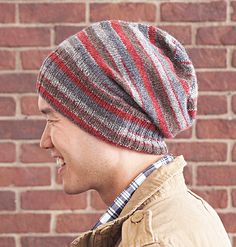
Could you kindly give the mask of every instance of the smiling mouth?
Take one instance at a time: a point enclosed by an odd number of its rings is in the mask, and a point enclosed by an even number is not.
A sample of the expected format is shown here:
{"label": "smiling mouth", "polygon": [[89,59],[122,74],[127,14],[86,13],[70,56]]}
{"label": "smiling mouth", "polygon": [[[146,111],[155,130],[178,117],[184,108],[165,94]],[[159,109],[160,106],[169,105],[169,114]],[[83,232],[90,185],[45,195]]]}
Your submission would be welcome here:
{"label": "smiling mouth", "polygon": [[58,174],[62,174],[62,173],[64,169],[66,164],[62,158],[57,157],[56,160],[56,162],[59,167],[58,172],[57,170]]}
{"label": "smiling mouth", "polygon": [[56,159],[56,163],[60,168],[66,165],[63,159],[58,157]]}

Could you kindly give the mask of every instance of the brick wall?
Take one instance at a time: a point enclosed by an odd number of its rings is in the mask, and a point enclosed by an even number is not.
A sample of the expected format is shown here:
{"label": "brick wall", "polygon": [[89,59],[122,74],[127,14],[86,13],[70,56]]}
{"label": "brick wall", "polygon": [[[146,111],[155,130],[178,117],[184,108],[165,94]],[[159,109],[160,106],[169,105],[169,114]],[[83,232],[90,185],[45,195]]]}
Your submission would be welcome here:
{"label": "brick wall", "polygon": [[177,154],[183,154],[188,162],[185,172],[186,181],[189,187],[206,199],[218,212],[235,247],[236,239],[236,98],[236,1],[170,1],[141,0],[121,1],[73,1],[67,0],[63,1],[1,0],[0,5],[0,211],[0,246],[7,247],[42,247],[64,246],[81,232],[90,228],[104,210],[105,206],[99,198],[96,192],[89,192],[76,196],[68,196],[62,191],[60,178],[56,174],[56,168],[49,154],[39,148],[39,141],[45,122],[38,112],[37,105],[37,97],[35,93],[35,82],[38,69],[43,59],[51,49],[65,38],[91,23],[109,18],[148,22],[157,25],[171,33],[185,45],[197,70],[200,91],[198,120],[192,128],[182,133],[173,141],[168,141],[171,153]]}

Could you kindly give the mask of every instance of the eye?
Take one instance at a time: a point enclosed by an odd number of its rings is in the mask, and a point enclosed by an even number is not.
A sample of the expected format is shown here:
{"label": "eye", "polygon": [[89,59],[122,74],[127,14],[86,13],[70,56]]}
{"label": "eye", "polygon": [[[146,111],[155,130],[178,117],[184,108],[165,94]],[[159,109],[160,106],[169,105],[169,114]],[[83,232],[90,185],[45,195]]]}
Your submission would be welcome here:
{"label": "eye", "polygon": [[54,123],[56,121],[48,119],[47,118],[47,122],[50,123]]}

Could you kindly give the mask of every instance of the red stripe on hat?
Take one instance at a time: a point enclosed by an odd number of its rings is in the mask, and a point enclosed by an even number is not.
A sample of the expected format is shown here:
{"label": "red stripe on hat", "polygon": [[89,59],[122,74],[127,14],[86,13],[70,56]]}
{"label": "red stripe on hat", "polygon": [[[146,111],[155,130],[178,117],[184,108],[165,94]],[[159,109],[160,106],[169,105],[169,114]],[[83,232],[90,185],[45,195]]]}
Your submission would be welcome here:
{"label": "red stripe on hat", "polygon": [[[109,51],[105,45],[103,45],[103,49],[102,49],[104,53],[104,50],[110,59],[117,73],[119,73],[120,76],[122,76],[121,73],[120,73],[115,61]],[[94,48],[96,52],[98,50]],[[100,53],[99,56],[101,56]],[[91,43],[92,45],[92,42]],[[92,46],[93,48],[93,45]]]}
{"label": "red stripe on hat", "polygon": [[[181,128],[181,127],[177,117],[176,113],[173,108],[172,104],[166,91],[166,89],[163,84],[163,82],[161,78],[160,73],[156,67],[152,59],[149,55],[144,48],[144,51],[146,54],[150,59],[154,68],[160,79],[161,85],[166,95],[166,97],[169,103],[169,105],[172,111],[174,118],[175,122],[177,125],[180,130]],[[174,90],[171,81],[168,76],[158,57],[155,53],[154,55],[159,62],[165,72],[165,74],[169,82],[170,86],[172,90],[172,92],[175,96],[176,99],[179,105],[179,102],[177,98]],[[148,28],[152,31],[149,31],[149,34],[151,34],[152,43],[155,44],[155,41],[153,40],[154,36],[154,31],[156,34],[156,28],[155,30],[152,26],[150,29],[150,27]],[[163,56],[165,56],[165,60],[169,63],[170,67],[174,67],[173,66],[172,62],[171,64],[169,58],[167,57],[162,53]],[[139,42],[138,39],[137,42]],[[141,46],[143,45],[141,44],[140,44]],[[185,120],[186,122],[186,119]]]}
{"label": "red stripe on hat", "polygon": [[[100,60],[104,57],[106,57],[105,53],[106,53],[113,65],[117,73],[119,73],[121,77],[121,73],[120,73],[115,61],[107,48],[103,43],[103,40],[95,33],[97,39],[99,39],[101,43],[101,45],[99,44],[100,47],[102,45],[102,50],[101,47],[100,49],[96,49],[93,45],[91,41],[89,41],[90,45],[94,50],[95,48],[95,52],[97,52],[97,54],[96,58],[97,57],[101,58],[98,60]],[[85,48],[86,47],[86,43],[88,42],[83,43],[82,40],[80,40],[83,44]],[[77,38],[80,36],[80,32],[76,34]],[[86,37],[88,40],[88,35],[92,35],[88,33],[86,33],[87,34]],[[102,51],[102,53],[98,53],[99,52],[97,51],[101,49]],[[82,30],[81,33],[86,31],[84,30]],[[84,34],[85,36],[85,32]],[[94,56],[93,58],[95,58]]]}
{"label": "red stripe on hat", "polygon": [[148,35],[151,43],[155,45],[156,48],[156,28],[152,26],[151,25],[148,29]]}
{"label": "red stripe on hat", "polygon": [[92,45],[88,38],[84,32],[85,31],[82,31],[76,34],[78,38],[86,49],[89,52],[96,62],[99,61],[99,65],[104,71],[106,75],[107,75],[114,80],[118,79],[117,78],[110,67],[105,63],[97,51]]}
{"label": "red stripe on hat", "polygon": [[[114,74],[112,69],[102,60],[100,55],[89,39],[83,31],[82,31],[77,34],[78,39],[79,39],[86,49],[91,55],[94,59],[98,66],[103,70],[105,74],[110,76],[113,80],[117,81],[117,78],[120,82],[120,80],[123,80],[123,78],[118,78]],[[132,91],[129,85],[127,83],[126,85],[131,95],[132,95]],[[136,90],[139,95],[139,98],[142,98],[136,86],[135,88]],[[119,72],[118,68],[117,71],[118,72]],[[121,76],[120,72],[119,75]],[[112,57],[111,54],[110,56]]]}
{"label": "red stripe on hat", "polygon": [[197,110],[188,110],[189,115],[193,118],[195,118],[197,113]]}
{"label": "red stripe on hat", "polygon": [[[153,44],[158,48],[159,52],[160,50],[156,45],[156,36],[157,28],[156,28],[152,26],[150,26],[148,30],[149,38],[152,44]],[[176,73],[175,73],[173,65],[169,60],[169,59],[168,57],[168,62],[170,66],[170,67],[181,83],[186,93],[190,92],[189,91],[189,86],[186,81],[187,80],[181,79],[180,79]],[[192,64],[192,62],[190,61],[179,61],[180,64]],[[164,55],[163,53],[162,51],[162,55]],[[192,76],[191,73],[190,76]]]}
{"label": "red stripe on hat", "polygon": [[157,27],[151,26],[149,26],[148,29],[148,36],[150,40],[150,41],[160,53],[161,54],[163,55],[163,50],[158,47],[157,45],[156,38],[157,40],[156,34],[157,36]]}
{"label": "red stripe on hat", "polygon": [[[175,91],[172,83],[168,75],[168,74],[165,69],[164,66],[162,66],[163,69],[171,87],[172,91],[173,92],[176,99],[178,103],[178,105],[181,111],[183,117],[185,121],[186,126],[188,127],[189,125],[188,120],[187,122],[186,117],[183,111],[183,109],[180,103]],[[188,90],[185,83],[185,85],[182,84],[182,80],[179,78],[174,69],[173,65],[168,57],[167,58],[165,54],[161,54],[166,57],[165,58],[165,59],[169,65],[170,68],[174,75],[176,75],[177,78],[180,82],[183,87],[184,91]],[[175,121],[177,124],[179,129],[181,129],[176,113],[173,108],[171,103],[165,90],[164,85],[163,88],[166,94],[168,99],[173,113],[174,113],[174,117]],[[151,35],[152,43],[155,44],[155,40],[153,40],[154,36],[154,32],[156,33],[157,30],[152,27],[149,27],[150,31],[149,32]],[[154,54],[156,58],[157,58],[161,65],[162,65],[162,64],[159,59],[157,55],[155,54]],[[156,69],[155,65],[153,65],[155,68],[158,74],[159,74],[158,70]],[[149,56],[148,53],[147,56]],[[152,62],[152,59],[151,60]],[[162,84],[162,81],[161,82]]]}
{"label": "red stripe on hat", "polygon": [[[75,119],[77,123],[85,129],[89,130],[91,134],[93,134],[98,137],[102,138],[102,140],[106,141],[106,142],[114,144],[112,141],[110,141],[106,138],[91,125],[86,123],[83,119],[77,116],[63,105],[54,97],[38,82],[36,82],[36,86],[41,94],[45,96],[53,105],[55,107],[60,110],[58,110],[54,109],[57,111],[62,112],[68,116],[70,118]],[[96,117],[95,121],[105,129],[106,129],[111,132],[113,132],[114,136],[117,132],[114,132],[106,126],[103,122],[99,121],[98,122]],[[128,131],[135,136],[147,138],[151,141],[158,141],[148,136],[142,136],[137,133],[138,132],[132,133],[134,132]],[[135,143],[135,140],[127,136],[125,136],[121,134],[122,137],[130,141],[134,141]],[[154,145],[147,143],[145,143],[145,147],[146,146],[152,147]],[[87,114],[89,113],[85,112],[81,107],[81,109],[83,112],[83,114]],[[67,97],[63,94],[64,93],[60,91],[60,93],[64,96],[62,97]],[[69,98],[68,98],[71,104],[72,103],[74,102]],[[47,79],[50,84],[50,81],[46,78],[43,79]]]}
{"label": "red stripe on hat", "polygon": [[[89,125],[80,118],[76,116],[73,112],[70,111],[63,105],[54,97],[38,82],[37,81],[36,86],[41,94],[45,96],[51,103],[52,101],[53,106],[58,108],[59,110],[57,111],[62,112],[65,114],[69,117],[76,120],[81,126],[85,128],[91,130],[89,131],[95,132],[95,134],[101,137],[102,137],[99,132],[96,132],[98,131],[91,126],[93,125]],[[50,81],[48,80],[47,80],[50,84],[51,85]],[[45,76],[44,79],[46,79]]]}
{"label": "red stripe on hat", "polygon": [[[54,60],[52,61],[58,65],[58,66],[82,91],[95,102],[102,107],[111,112],[119,116],[120,117],[133,122],[140,125],[141,127],[146,128],[152,130],[156,130],[156,126],[153,124],[148,123],[145,121],[137,117],[126,112],[119,108],[119,110],[111,104],[109,104],[93,92],[89,90],[90,89],[80,82],[73,72],[69,69],[67,65],[65,65],[63,60],[55,53],[53,53],[50,58]],[[92,84],[96,86],[94,83]]]}
{"label": "red stripe on hat", "polygon": [[185,79],[179,79],[183,88],[184,88],[186,95],[190,94],[189,93],[190,88],[189,85]]}
{"label": "red stripe on hat", "polygon": [[163,132],[165,137],[166,137],[170,138],[174,136],[172,134],[169,130],[167,124],[163,115],[160,107],[157,101],[149,82],[148,76],[143,66],[141,65],[143,64],[141,59],[139,55],[134,48],[128,37],[127,38],[121,27],[118,21],[112,21],[111,23],[112,27],[116,32],[119,36],[123,43],[127,48],[135,62],[137,69],[138,69],[142,79],[143,79],[146,89],[149,94],[150,98],[151,98],[154,105],[154,108],[156,112],[156,118],[159,122],[160,124],[160,128]]}
{"label": "red stripe on hat", "polygon": [[[186,127],[190,126],[189,125],[186,119],[185,115],[183,111],[183,109],[179,101],[178,96],[177,96],[172,83],[168,75],[168,73],[166,73],[166,71],[164,67],[162,65],[164,72],[165,70],[165,74],[168,80],[172,91],[175,97],[182,114],[183,117],[185,121]],[[182,128],[180,127],[176,113],[173,108],[170,100],[167,95],[168,100],[170,104],[172,110],[174,114],[174,118],[180,130]],[[155,54],[154,54],[157,59],[159,60],[158,56]],[[167,62],[172,64],[168,58],[167,61]],[[175,74],[175,71],[172,70],[172,68],[170,68],[174,74]],[[178,76],[177,77],[179,80],[181,82]],[[184,89],[185,91],[185,88]]]}

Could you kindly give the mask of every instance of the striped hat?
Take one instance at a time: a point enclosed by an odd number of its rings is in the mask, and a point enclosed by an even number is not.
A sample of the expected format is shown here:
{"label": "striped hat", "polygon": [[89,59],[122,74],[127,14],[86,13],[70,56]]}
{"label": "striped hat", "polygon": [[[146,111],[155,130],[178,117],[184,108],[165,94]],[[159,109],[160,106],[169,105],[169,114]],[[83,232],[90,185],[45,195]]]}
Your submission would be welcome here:
{"label": "striped hat", "polygon": [[89,133],[111,144],[140,152],[152,154],[167,154],[167,148],[163,138],[171,138],[191,126],[196,115],[197,103],[197,82],[194,68],[184,48],[176,39],[166,32],[154,26],[117,20],[110,20],[96,23],[71,36],[60,44],[45,60],[40,70],[37,81],[37,92],[58,112]]}

